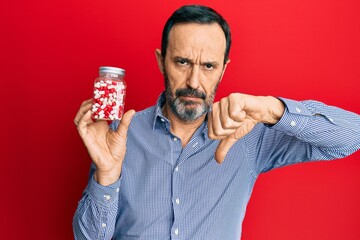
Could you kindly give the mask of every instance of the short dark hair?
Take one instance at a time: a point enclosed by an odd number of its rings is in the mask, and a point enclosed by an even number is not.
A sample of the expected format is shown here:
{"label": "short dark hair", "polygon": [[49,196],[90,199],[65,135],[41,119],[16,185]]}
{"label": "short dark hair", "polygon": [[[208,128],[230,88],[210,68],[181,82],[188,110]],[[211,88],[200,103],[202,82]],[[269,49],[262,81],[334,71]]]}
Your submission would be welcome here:
{"label": "short dark hair", "polygon": [[224,33],[226,41],[226,47],[224,55],[224,62],[225,64],[229,57],[230,48],[231,44],[231,34],[229,25],[223,17],[213,9],[209,7],[200,5],[185,5],[180,8],[173,13],[167,21],[164,27],[162,34],[161,51],[163,59],[165,59],[168,43],[168,39],[169,33],[171,29],[175,24],[180,23],[192,23],[207,24],[218,23],[222,29]]}

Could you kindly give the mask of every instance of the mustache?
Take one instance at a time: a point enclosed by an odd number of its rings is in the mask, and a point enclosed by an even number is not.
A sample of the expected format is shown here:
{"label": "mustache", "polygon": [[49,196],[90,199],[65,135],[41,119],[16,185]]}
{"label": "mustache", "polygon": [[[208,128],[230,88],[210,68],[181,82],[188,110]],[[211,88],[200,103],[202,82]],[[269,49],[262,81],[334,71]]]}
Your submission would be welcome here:
{"label": "mustache", "polygon": [[176,98],[183,96],[187,96],[200,98],[204,100],[206,99],[206,94],[195,89],[185,88],[183,89],[177,89],[175,93]]}

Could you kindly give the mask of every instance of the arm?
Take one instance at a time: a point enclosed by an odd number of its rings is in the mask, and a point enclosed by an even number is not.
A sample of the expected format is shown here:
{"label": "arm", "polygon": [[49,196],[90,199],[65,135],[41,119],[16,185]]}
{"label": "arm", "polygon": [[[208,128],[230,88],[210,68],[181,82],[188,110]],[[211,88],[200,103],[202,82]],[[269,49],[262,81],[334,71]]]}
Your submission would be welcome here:
{"label": "arm", "polygon": [[271,170],[271,169],[296,163],[313,160],[327,160],[341,158],[349,155],[356,151],[360,148],[360,116],[354,113],[335,107],[326,105],[320,102],[308,100],[300,102],[287,99],[282,99],[286,107],[284,114],[277,124],[263,128],[261,135],[261,140],[254,146],[249,145],[251,154],[257,159],[257,170],[259,173]]}
{"label": "arm", "polygon": [[89,183],[78,206],[73,219],[73,226],[75,239],[111,239],[114,231],[116,218],[118,207],[118,194],[120,186],[120,178],[122,165],[126,150],[126,143],[128,127],[135,112],[132,110],[125,113],[117,129],[110,129],[106,121],[99,121],[93,122],[91,118],[91,110],[92,100],[86,100],[81,106],[74,120],[78,130],[79,134],[85,145],[93,162],[90,174]]}
{"label": "arm", "polygon": [[113,235],[115,226],[115,222],[118,210],[118,199],[121,179],[108,186],[104,186],[97,183],[94,179],[95,166],[92,164],[88,185],[84,191],[82,198],[79,202],[73,218],[73,227],[74,237],[76,240],[85,239],[111,239]]}
{"label": "arm", "polygon": [[252,131],[256,124],[260,122],[272,125],[277,123],[282,116],[285,110],[285,106],[280,100],[270,96],[266,97],[249,95],[237,93],[233,93],[217,102],[212,105],[212,110],[208,115],[208,134],[210,139],[221,140],[215,153],[215,159],[220,164],[223,162],[229,149],[237,142],[237,140],[243,137],[251,131]]}
{"label": "arm", "polygon": [[[259,133],[262,140],[253,150],[253,155],[257,155],[261,152],[273,156],[273,159],[284,160],[285,153],[289,152],[300,155],[300,149],[303,149],[306,159],[326,159],[342,157],[347,155],[359,149],[360,143],[360,119],[359,115],[337,108],[313,101],[306,101],[302,103],[285,99],[281,100],[271,97],[260,97],[242,94],[237,93],[223,99],[219,102],[214,104],[213,111],[209,116],[209,136],[214,139],[220,139],[221,141],[217,150],[215,156],[219,163],[222,162],[231,146],[240,138],[244,136],[254,129],[257,123],[263,123],[273,130]],[[275,145],[286,152],[273,152]],[[289,151],[289,147],[288,143],[292,143],[293,151]],[[257,127],[255,131],[259,131]]]}

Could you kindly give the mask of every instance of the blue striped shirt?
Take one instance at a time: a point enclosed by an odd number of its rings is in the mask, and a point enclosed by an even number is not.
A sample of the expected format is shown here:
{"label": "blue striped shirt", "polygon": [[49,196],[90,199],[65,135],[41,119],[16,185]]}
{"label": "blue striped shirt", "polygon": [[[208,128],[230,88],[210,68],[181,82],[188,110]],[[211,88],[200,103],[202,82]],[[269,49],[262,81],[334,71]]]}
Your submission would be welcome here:
{"label": "blue striped shirt", "polygon": [[[277,124],[270,126],[259,124],[248,134],[233,145],[222,164],[217,164],[213,156],[219,142],[208,138],[207,122],[205,122],[198,128],[187,145],[183,148],[179,138],[170,132],[170,122],[162,115],[161,107],[164,103],[164,96],[161,95],[156,105],[137,113],[134,117],[128,130],[127,149],[120,179],[110,186],[102,186],[96,183],[93,178],[94,166],[91,167],[89,182],[84,192],[74,216],[73,225],[75,239],[168,240],[238,240],[241,235],[241,227],[247,205],[256,180],[260,173],[291,164],[314,160],[326,160],[344,157],[360,149],[360,119],[359,115],[315,101],[306,101],[300,102],[281,98],[286,106],[285,113]],[[117,121],[110,126],[114,129],[119,125]]]}

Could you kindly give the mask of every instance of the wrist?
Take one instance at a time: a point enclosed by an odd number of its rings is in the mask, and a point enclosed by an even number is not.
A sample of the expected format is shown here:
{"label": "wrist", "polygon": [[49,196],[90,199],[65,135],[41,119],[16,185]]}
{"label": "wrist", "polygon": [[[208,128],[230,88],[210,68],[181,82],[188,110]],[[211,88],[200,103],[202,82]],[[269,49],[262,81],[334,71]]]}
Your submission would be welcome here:
{"label": "wrist", "polygon": [[114,183],[119,179],[120,175],[121,174],[116,171],[113,171],[103,172],[96,170],[95,169],[94,175],[94,179],[97,183],[101,185],[106,186],[110,185]]}
{"label": "wrist", "polygon": [[267,113],[263,123],[273,125],[277,123],[281,118],[283,115],[285,110],[285,106],[283,102],[277,98],[271,96],[267,96],[265,101],[267,108]]}

